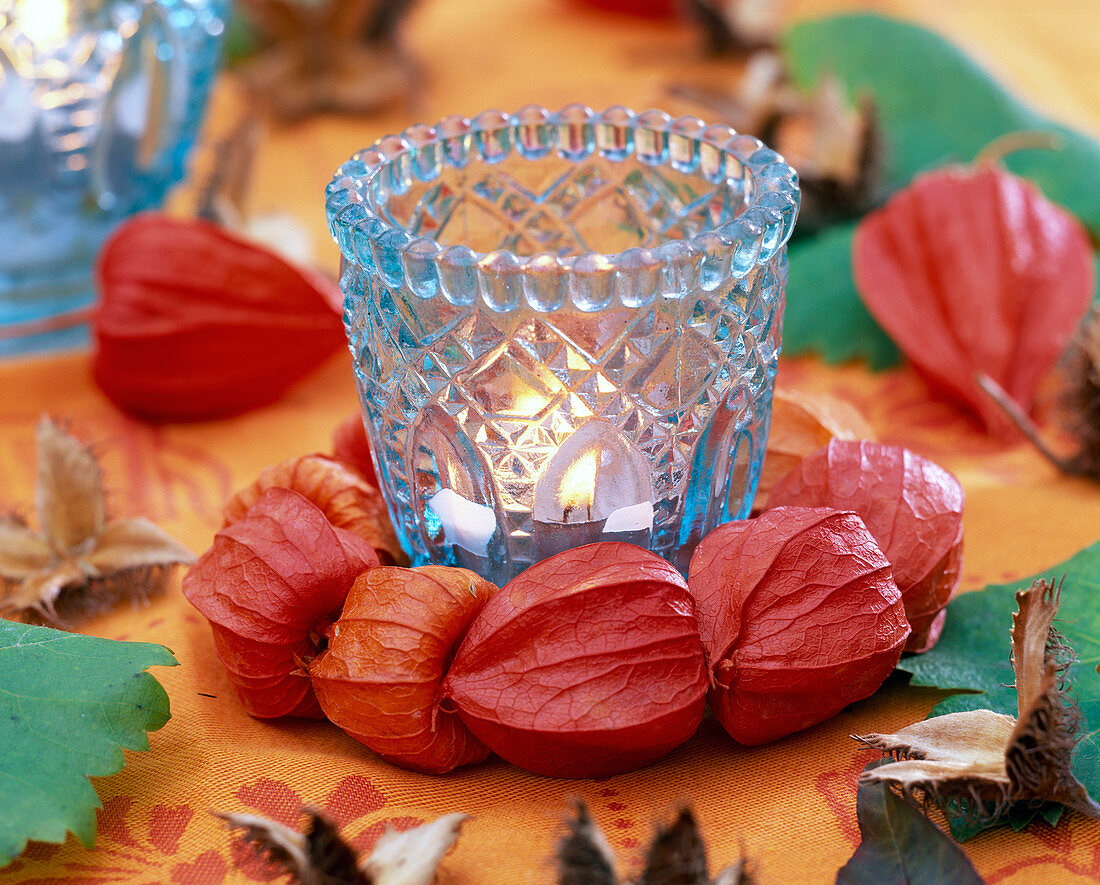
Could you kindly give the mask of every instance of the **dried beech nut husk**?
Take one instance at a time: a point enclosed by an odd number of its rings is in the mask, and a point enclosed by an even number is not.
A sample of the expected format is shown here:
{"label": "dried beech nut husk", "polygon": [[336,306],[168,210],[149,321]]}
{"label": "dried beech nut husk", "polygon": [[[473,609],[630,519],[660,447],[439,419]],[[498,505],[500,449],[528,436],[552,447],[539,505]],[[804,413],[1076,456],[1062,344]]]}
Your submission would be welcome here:
{"label": "dried beech nut husk", "polygon": [[498,588],[466,569],[427,565],[415,569],[377,567],[360,576],[351,589],[339,619],[329,628],[329,648],[311,662],[309,670],[315,693],[326,716],[337,726],[387,760],[405,768],[438,774],[485,759],[490,752],[466,727],[455,713],[438,709],[441,683],[456,649],[474,618]]}
{"label": "dried beech nut husk", "polygon": [[965,811],[980,824],[991,824],[1015,803],[1058,803],[1100,820],[1100,805],[1090,797],[1087,789],[1073,774],[1073,763],[1084,723],[1067,674],[1077,655],[1054,626],[1064,579],[1056,584],[1037,578],[1027,590],[1016,591],[1017,612],[1012,617],[1011,663],[1015,678],[1018,718],[980,708],[936,716],[894,732],[852,736],[858,741],[896,759],[864,772],[860,781],[893,784],[908,796],[915,792],[945,811]]}
{"label": "dried beech nut husk", "polygon": [[243,706],[253,717],[272,718],[286,715],[323,718],[304,665],[316,655],[325,632],[338,615],[354,579],[379,563],[371,545],[359,536],[331,524],[322,511],[296,491],[274,487],[264,492],[243,518],[217,532],[211,547],[183,578],[183,594],[210,622],[216,649]]}
{"label": "dried beech nut husk", "polygon": [[958,586],[962,565],[964,491],[955,477],[934,462],[901,447],[872,442],[835,440],[803,459],[801,465],[776,485],[769,498],[769,506],[827,507],[858,512],[891,564],[894,580],[902,594],[906,615],[912,629],[905,651],[914,652],[929,651],[942,633],[947,605]]}
{"label": "dried beech nut husk", "polygon": [[322,511],[334,526],[350,531],[367,540],[374,548],[381,562],[388,565],[407,563],[407,558],[397,539],[384,501],[378,489],[370,485],[356,472],[338,459],[319,454],[311,454],[284,461],[265,469],[253,483],[236,493],[226,504],[223,510],[224,525],[228,525],[241,518],[267,489],[275,487],[289,488],[303,495]]}
{"label": "dried beech nut husk", "polygon": [[473,733],[501,757],[530,772],[555,777],[598,777],[637,769],[667,754],[693,734],[703,715],[708,676],[690,594],[681,575],[665,560],[646,550],[623,543],[604,542],[566,551],[536,564],[510,582],[490,600],[469,629],[443,685],[446,706],[453,706]]}
{"label": "dried beech nut husk", "polygon": [[701,635],[714,683],[709,702],[717,719],[734,739],[745,745],[762,745],[826,720],[851,703],[871,695],[896,666],[909,633],[900,594],[891,576],[890,565],[857,513],[781,506],[753,519],[725,524],[712,531],[697,547],[690,565],[689,585],[696,604]]}

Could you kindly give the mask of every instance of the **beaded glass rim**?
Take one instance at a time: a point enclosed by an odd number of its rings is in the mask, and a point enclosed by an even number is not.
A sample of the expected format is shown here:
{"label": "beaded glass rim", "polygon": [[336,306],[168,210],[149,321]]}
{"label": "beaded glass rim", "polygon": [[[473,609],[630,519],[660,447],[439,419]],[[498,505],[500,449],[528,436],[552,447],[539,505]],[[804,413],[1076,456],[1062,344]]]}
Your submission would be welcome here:
{"label": "beaded glass rim", "polygon": [[[451,115],[433,126],[416,124],[398,135],[387,135],[340,166],[325,191],[328,228],[346,259],[380,276],[391,288],[407,287],[423,299],[441,293],[454,305],[469,305],[479,296],[492,310],[505,313],[526,303],[540,313],[559,309],[567,298],[583,311],[599,310],[615,302],[637,308],[659,293],[672,298],[689,292],[696,277],[704,289],[716,289],[726,278],[741,278],[773,257],[788,241],[799,211],[800,195],[797,173],[785,160],[755,137],[687,115],[676,119],[656,108],[639,114],[619,105],[600,112],[576,103],[556,113],[532,104],[511,115],[491,109],[471,119]],[[374,209],[391,193],[404,194],[415,180],[433,182],[445,166],[462,168],[474,160],[493,165],[514,151],[534,161],[553,153],[576,162],[594,154],[619,161],[633,154],[642,163],[697,175],[711,183],[737,182],[745,208],[733,219],[688,238],[671,238],[651,247],[634,247],[615,253],[521,255],[503,248],[481,253],[463,245],[444,246],[429,237],[416,236],[380,216]]]}

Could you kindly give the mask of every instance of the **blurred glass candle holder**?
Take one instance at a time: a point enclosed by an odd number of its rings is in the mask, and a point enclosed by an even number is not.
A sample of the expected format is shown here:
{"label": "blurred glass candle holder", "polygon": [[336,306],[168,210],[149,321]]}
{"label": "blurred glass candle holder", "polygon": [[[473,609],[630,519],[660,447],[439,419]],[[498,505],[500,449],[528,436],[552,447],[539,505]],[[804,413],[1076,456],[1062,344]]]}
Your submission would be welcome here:
{"label": "blurred glass candle holder", "polygon": [[685,569],[693,547],[713,526],[748,514],[764,451],[782,326],[787,241],[798,214],[799,194],[796,172],[757,139],[689,117],[673,120],[664,112],[570,106],[557,113],[530,106],[513,115],[489,110],[473,120],[455,117],[384,138],[340,167],[325,193],[329,229],[342,250],[346,324],[363,413],[383,491],[400,538],[415,563],[462,564],[501,584],[534,562],[563,549],[601,540],[623,540],[651,549]]}
{"label": "blurred glass candle holder", "polygon": [[218,63],[230,0],[0,0],[0,354],[83,341],[83,330],[75,325],[66,332],[14,340],[20,333],[71,326],[93,300],[92,266],[98,250],[111,228],[128,213],[158,205],[168,188],[182,176],[185,156],[194,139]]}

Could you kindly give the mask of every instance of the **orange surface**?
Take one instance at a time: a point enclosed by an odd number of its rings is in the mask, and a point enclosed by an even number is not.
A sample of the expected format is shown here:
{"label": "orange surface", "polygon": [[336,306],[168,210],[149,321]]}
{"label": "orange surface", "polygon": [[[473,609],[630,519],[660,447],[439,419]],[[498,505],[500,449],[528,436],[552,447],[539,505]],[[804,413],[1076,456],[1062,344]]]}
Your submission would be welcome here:
{"label": "orange surface", "polygon": [[[293,823],[302,804],[326,809],[358,846],[369,845],[388,822],[400,827],[458,809],[475,815],[439,875],[445,883],[551,883],[555,876],[550,858],[569,799],[583,796],[620,857],[623,874],[636,872],[653,825],[686,801],[696,807],[714,868],[748,854],[761,883],[831,882],[856,845],[855,779],[871,756],[848,739],[851,732],[890,731],[926,715],[938,693],[892,686],[819,727],[766,748],[739,749],[711,722],[669,758],[643,771],[600,781],[557,781],[528,775],[498,761],[439,778],[407,773],[381,762],[331,725],[257,722],[241,712],[216,658],[207,627],[180,596],[177,583],[149,605],[104,615],[83,628],[100,636],[161,642],[173,649],[182,666],[154,671],[171,696],[173,719],[151,738],[152,752],[128,754],[126,769],[95,784],[104,803],[96,847],[34,845],[0,876],[1,882],[247,882],[267,879],[207,810],[253,810]],[[310,225],[330,267],[337,258],[323,231],[320,192],[334,167],[360,146],[416,120],[529,102],[664,105],[663,86],[672,78],[734,77],[733,65],[694,61],[690,32],[578,10],[556,0],[425,0],[414,16],[410,43],[429,73],[418,107],[360,121],[322,119],[266,134],[259,159],[254,209],[288,208]],[[33,424],[43,411],[72,418],[74,430],[101,450],[115,513],[151,517],[199,553],[209,545],[224,498],[275,460],[328,447],[331,429],[356,406],[348,355],[342,353],[271,408],[225,422],[153,428],[117,413],[90,382],[87,356],[76,354],[0,366],[0,503],[29,511],[33,500]],[[1034,573],[1064,559],[1100,535],[1100,487],[1061,477],[1023,445],[1005,446],[988,441],[949,407],[931,401],[923,384],[904,368],[873,377],[857,366],[826,368],[811,360],[785,361],[779,384],[848,396],[864,411],[881,439],[906,444],[957,472],[967,491],[965,590]],[[897,0],[873,6],[928,22],[973,48],[1035,102],[1071,124],[1096,129],[1100,116],[1100,81],[1096,79],[1100,5],[1093,0],[1038,4],[1021,0]],[[966,850],[989,883],[1080,882],[1100,880],[1100,826],[1072,813],[1056,830],[1037,824],[1020,833],[992,832],[966,844]],[[237,96],[225,83],[212,121],[214,130],[225,131]],[[846,4],[802,0],[789,4],[792,17],[840,8]]]}

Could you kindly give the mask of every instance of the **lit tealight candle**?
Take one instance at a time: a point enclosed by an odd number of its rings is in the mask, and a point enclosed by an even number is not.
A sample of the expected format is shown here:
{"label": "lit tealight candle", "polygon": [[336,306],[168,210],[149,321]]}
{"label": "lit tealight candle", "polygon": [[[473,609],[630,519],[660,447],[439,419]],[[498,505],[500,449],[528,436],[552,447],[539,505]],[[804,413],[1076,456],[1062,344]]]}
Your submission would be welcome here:
{"label": "lit tealight candle", "polygon": [[541,559],[567,549],[603,540],[616,540],[648,546],[654,518],[653,494],[648,465],[641,454],[620,431],[605,421],[596,419],[583,426],[551,457],[538,482],[534,497],[535,556]]}
{"label": "lit tealight candle", "polygon": [[592,521],[592,510],[595,494],[597,460],[595,451],[590,451],[569,466],[562,479],[560,493],[562,504],[562,523],[573,524]]}
{"label": "lit tealight candle", "polygon": [[545,515],[549,518],[540,519],[540,512],[549,509],[536,503],[535,524],[536,558],[541,559],[565,550],[598,541],[602,533],[603,520],[593,518],[597,469],[597,451],[587,452],[568,465],[561,477],[555,497],[555,503]]}

